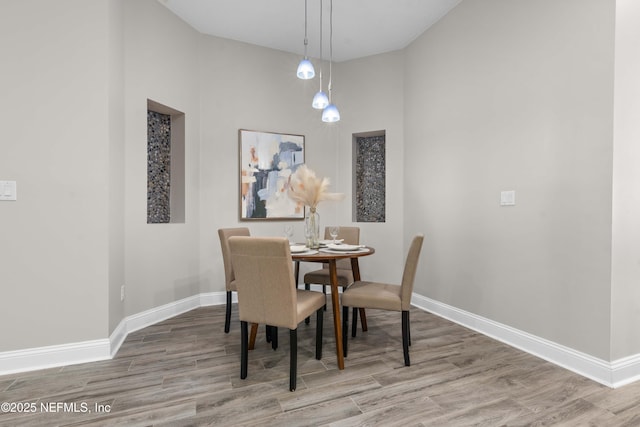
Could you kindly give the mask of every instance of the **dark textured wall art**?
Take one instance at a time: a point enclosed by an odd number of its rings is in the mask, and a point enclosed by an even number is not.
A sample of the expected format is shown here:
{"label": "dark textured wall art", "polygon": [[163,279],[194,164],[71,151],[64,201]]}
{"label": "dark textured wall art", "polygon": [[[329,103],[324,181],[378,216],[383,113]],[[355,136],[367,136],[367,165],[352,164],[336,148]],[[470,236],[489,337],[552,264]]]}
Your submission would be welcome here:
{"label": "dark textured wall art", "polygon": [[377,135],[379,136],[357,137],[355,143],[355,163],[356,222],[385,222],[385,184],[386,172],[385,139],[385,135]]}
{"label": "dark textured wall art", "polygon": [[170,209],[171,155],[171,116],[148,110],[147,119],[148,123],[147,168],[147,223],[170,223]]}

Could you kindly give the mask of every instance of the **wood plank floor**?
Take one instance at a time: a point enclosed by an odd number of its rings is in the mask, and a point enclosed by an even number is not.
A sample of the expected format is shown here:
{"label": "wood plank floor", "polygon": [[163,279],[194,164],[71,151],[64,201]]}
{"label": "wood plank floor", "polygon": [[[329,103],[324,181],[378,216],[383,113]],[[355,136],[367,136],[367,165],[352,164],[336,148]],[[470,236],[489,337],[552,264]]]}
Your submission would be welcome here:
{"label": "wood plank floor", "polygon": [[240,327],[235,306],[231,333],[223,334],[224,305],[197,309],[130,334],[113,360],[83,364],[0,377],[0,402],[34,404],[32,413],[0,413],[0,426],[103,426],[107,425],[150,426],[248,425],[257,426],[511,426],[640,426],[640,382],[614,390],[421,310],[412,309],[412,327],[411,368],[403,365],[399,314],[368,310],[369,331],[349,340],[349,354],[343,371],[337,371],[330,311],[325,317],[324,357],[318,362],[314,357],[314,321],[299,328],[298,390],[288,392],[288,331],[279,331],[279,348],[274,352],[264,340],[264,327],[260,331],[255,351],[250,352],[248,379],[239,380]]}

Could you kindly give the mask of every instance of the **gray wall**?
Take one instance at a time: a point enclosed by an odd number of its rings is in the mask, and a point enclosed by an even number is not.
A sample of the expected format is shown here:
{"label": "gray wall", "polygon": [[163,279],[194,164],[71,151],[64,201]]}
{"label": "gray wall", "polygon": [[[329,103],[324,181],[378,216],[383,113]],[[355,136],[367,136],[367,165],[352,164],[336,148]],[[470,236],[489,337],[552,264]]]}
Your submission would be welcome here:
{"label": "gray wall", "polygon": [[[125,1],[125,114],[126,118],[125,141],[125,257],[126,261],[125,276],[126,289],[125,315],[131,315],[200,293],[198,245],[200,226],[199,206],[200,128],[199,55],[199,34],[158,2],[151,0]],[[147,165],[147,98],[185,113],[185,223],[146,224]]]}
{"label": "gray wall", "polygon": [[108,134],[109,186],[108,197],[109,219],[109,282],[108,287],[109,309],[109,333],[113,332],[119,323],[124,317],[124,303],[121,299],[120,294],[121,287],[125,282],[125,243],[124,222],[125,178],[124,174],[125,160],[124,152],[125,144],[124,81],[125,76],[124,61],[124,0],[108,2],[108,23],[109,32],[107,44],[109,74],[108,81],[108,119],[109,129]]}
{"label": "gray wall", "polygon": [[[533,1],[464,1],[405,50],[405,159],[406,183],[405,213],[407,230],[425,227],[427,238],[416,293],[609,361],[611,269],[612,126],[614,2],[601,0]],[[499,207],[501,190],[516,190],[516,207]]]}
{"label": "gray wall", "polygon": [[637,332],[640,321],[640,312],[637,305],[640,300],[640,237],[640,194],[638,190],[640,181],[640,120],[640,58],[638,54],[640,47],[640,2],[632,0],[617,0],[616,5],[615,90],[614,103],[613,210],[612,280],[612,359],[616,360],[640,352],[640,337]]}
{"label": "gray wall", "polygon": [[109,87],[111,68],[108,53],[110,15],[107,1],[77,1],[61,3],[42,1],[35,5],[31,2],[9,1],[0,4],[0,50],[3,60],[0,75],[0,122],[2,130],[0,157],[0,180],[17,180],[18,201],[0,203],[1,234],[0,239],[0,280],[2,295],[0,299],[1,351],[6,351],[104,338],[108,336],[109,274],[109,199],[110,171],[109,160],[110,132],[117,130],[109,124]]}
{"label": "gray wall", "polygon": [[398,51],[390,53],[363,58],[334,65],[335,74],[333,84],[335,101],[340,109],[341,117],[338,128],[338,137],[333,148],[333,159],[337,168],[334,175],[343,192],[347,195],[346,201],[337,205],[338,210],[337,214],[342,225],[352,220],[352,177],[354,160],[352,156],[352,136],[357,133],[384,130],[386,134],[386,217],[384,223],[357,223],[361,230],[361,241],[376,248],[376,255],[360,259],[362,278],[392,283],[400,283],[404,261],[403,232],[405,227],[404,218],[404,170],[403,82],[403,52]]}
{"label": "gray wall", "polygon": [[[320,203],[321,227],[334,223],[351,226],[351,155],[352,133],[388,129],[388,221],[377,225],[360,224],[362,241],[376,247],[379,255],[390,261],[387,267],[363,258],[363,276],[388,280],[399,280],[402,265],[402,191],[396,191],[402,188],[402,54],[397,52],[342,64],[334,64],[334,100],[340,109],[343,120],[335,125],[321,122],[321,112],[311,108],[311,100],[319,85],[318,80],[303,81],[296,78],[294,73],[300,58],[294,55],[209,36],[202,36],[200,40],[201,61],[200,65],[202,133],[200,164],[201,177],[200,184],[201,221],[200,260],[203,291],[221,291],[224,277],[217,231],[219,227],[248,226],[255,235],[282,235],[284,222],[238,222],[238,129],[272,131],[305,135],[305,162],[320,176],[330,177],[331,190],[347,194],[345,201]],[[303,241],[303,222],[294,220],[294,237]],[[328,80],[328,64],[323,63],[325,84]],[[318,266],[302,264],[303,272]]]}
{"label": "gray wall", "polygon": [[[284,235],[284,221],[267,221],[239,222],[239,157],[238,130],[243,129],[305,135],[305,157],[308,164],[319,174],[332,174],[325,138],[319,132],[320,127],[309,101],[313,95],[313,83],[300,80],[295,77],[298,58],[292,55],[247,44],[203,35],[200,40],[201,113],[203,118],[201,129],[200,184],[201,217],[200,250],[201,277],[203,281],[202,291],[224,291],[224,273],[221,261],[220,245],[217,233],[217,228],[247,226],[253,235]],[[292,221],[295,239],[303,239],[303,222]],[[323,220],[328,220],[327,205],[320,205],[320,213]]]}

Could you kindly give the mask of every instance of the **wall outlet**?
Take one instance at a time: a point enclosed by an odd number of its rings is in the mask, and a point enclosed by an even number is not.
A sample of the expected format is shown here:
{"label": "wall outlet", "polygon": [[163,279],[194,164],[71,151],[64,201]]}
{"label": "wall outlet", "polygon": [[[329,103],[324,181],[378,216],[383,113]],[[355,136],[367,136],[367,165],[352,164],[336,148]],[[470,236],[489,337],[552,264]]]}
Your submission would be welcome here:
{"label": "wall outlet", "polygon": [[17,190],[16,181],[0,181],[0,200],[13,201],[17,200]]}
{"label": "wall outlet", "polygon": [[510,190],[508,191],[501,191],[500,200],[500,205],[503,206],[514,206],[515,204],[515,192],[514,190]]}
{"label": "wall outlet", "polygon": [[124,301],[125,297],[125,285],[122,285],[121,288],[121,294],[120,292],[121,301]]}

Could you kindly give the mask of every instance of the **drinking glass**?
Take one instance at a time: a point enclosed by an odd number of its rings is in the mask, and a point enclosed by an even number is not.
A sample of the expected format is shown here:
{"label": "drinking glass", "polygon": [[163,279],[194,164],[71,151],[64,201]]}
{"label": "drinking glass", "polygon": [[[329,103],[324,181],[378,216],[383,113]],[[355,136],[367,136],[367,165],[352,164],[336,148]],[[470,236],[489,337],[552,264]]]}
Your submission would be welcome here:
{"label": "drinking glass", "polygon": [[333,244],[337,243],[336,242],[336,239],[338,235],[339,231],[339,227],[337,226],[331,226],[329,230],[329,233],[333,240]]}
{"label": "drinking glass", "polygon": [[293,226],[290,224],[286,224],[284,227],[284,231],[285,237],[287,237],[291,244],[291,239],[293,235]]}

